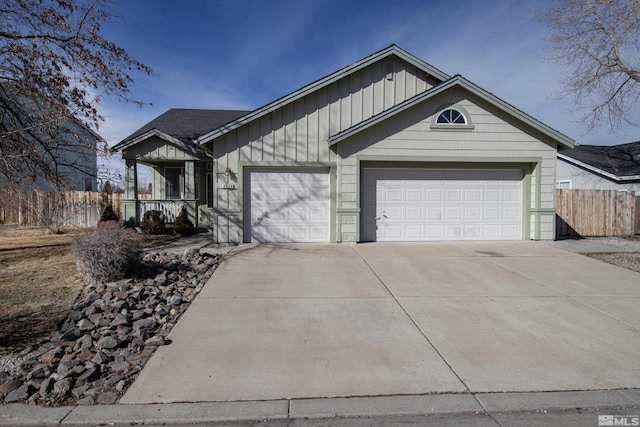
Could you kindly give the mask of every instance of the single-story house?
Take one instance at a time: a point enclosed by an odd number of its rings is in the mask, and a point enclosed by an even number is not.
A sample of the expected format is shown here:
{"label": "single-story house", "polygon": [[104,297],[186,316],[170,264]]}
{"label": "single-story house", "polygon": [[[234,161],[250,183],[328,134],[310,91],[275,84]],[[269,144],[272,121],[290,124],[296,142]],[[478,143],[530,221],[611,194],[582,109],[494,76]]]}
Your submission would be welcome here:
{"label": "single-story house", "polygon": [[[557,151],[574,148],[573,140],[523,112],[461,76],[451,76],[394,45],[390,46],[253,111],[169,110],[114,146],[113,151],[121,151],[126,163],[123,217],[133,224],[139,221],[144,211],[154,208],[163,209],[170,221],[183,205],[199,227],[211,227],[216,242],[337,242],[463,240],[552,240],[555,236],[555,175]],[[137,164],[144,164],[152,167],[154,200],[137,200]]]}
{"label": "single-story house", "polygon": [[567,150],[558,154],[556,183],[557,188],[568,189],[585,189],[631,191],[640,194],[640,141],[612,146],[580,145],[571,150]]}

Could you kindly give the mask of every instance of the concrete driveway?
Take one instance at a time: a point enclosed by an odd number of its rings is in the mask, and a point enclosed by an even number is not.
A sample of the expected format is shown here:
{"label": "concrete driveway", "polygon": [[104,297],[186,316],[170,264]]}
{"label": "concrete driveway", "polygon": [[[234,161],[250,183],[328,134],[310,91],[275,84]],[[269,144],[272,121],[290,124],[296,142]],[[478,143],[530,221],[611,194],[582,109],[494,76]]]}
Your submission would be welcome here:
{"label": "concrete driveway", "polygon": [[240,245],[232,251],[172,331],[172,345],[160,347],[119,403],[154,403],[257,400],[351,396],[614,389],[640,387],[640,274],[536,242],[468,242],[458,243]]}

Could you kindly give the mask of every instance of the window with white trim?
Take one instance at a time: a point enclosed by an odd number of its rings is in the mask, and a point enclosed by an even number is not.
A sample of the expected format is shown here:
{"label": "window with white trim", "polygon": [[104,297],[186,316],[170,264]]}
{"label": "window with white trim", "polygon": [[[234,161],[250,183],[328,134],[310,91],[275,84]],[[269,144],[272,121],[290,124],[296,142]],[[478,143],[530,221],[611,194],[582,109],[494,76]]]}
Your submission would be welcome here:
{"label": "window with white trim", "polygon": [[436,122],[438,124],[467,125],[467,120],[463,113],[456,109],[450,108],[441,112],[438,116]]}
{"label": "window with white trim", "polygon": [[453,106],[440,106],[434,113],[431,119],[430,129],[437,131],[472,131],[474,128],[471,118],[467,111],[461,106],[451,107]]}
{"label": "window with white trim", "polygon": [[556,182],[556,189],[571,189],[572,187],[572,181],[570,180],[559,180],[557,181]]}

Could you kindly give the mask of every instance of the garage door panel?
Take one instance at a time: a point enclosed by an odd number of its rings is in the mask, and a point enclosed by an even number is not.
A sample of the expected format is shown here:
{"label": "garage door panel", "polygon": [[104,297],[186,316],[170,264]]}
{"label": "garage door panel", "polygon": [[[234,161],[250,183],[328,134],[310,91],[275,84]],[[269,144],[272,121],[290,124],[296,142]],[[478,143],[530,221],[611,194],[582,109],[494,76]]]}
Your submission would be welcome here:
{"label": "garage door panel", "polygon": [[437,189],[427,189],[426,192],[426,202],[442,202],[444,199],[443,189],[439,188]]}
{"label": "garage door panel", "polygon": [[512,207],[503,207],[502,210],[502,220],[507,221],[514,221],[519,219],[520,217],[520,208]]}
{"label": "garage door panel", "polygon": [[501,191],[500,189],[492,188],[490,189],[484,189],[483,192],[483,198],[485,202],[495,202],[497,203],[501,201],[501,196],[500,198]]}
{"label": "garage door panel", "polygon": [[442,218],[442,208],[440,207],[427,207],[426,210],[426,219],[429,221],[440,221]]}
{"label": "garage door panel", "polygon": [[421,188],[407,188],[405,194],[405,201],[409,203],[423,202],[424,200],[423,193],[424,195],[423,189]]}
{"label": "garage door panel", "polygon": [[280,170],[248,169],[246,174],[247,184],[250,188],[248,204],[250,212],[250,222],[246,231],[253,242],[296,242],[329,241],[329,194],[329,175],[327,170],[316,170],[284,169]]}
{"label": "garage door panel", "polygon": [[464,189],[464,199],[465,203],[477,203],[481,201],[481,189],[477,188],[466,188],[468,189]]}
{"label": "garage door panel", "polygon": [[485,221],[496,221],[500,220],[500,211],[501,211],[500,207],[492,206],[487,206],[482,208],[483,210],[483,217]]}
{"label": "garage door panel", "polygon": [[459,188],[448,188],[446,189],[445,190],[445,202],[461,202],[462,200],[462,190]]}
{"label": "garage door panel", "polygon": [[[522,171],[448,170],[444,171],[430,170],[407,170],[395,169],[387,170],[365,169],[363,173],[363,240],[515,240],[519,240],[522,228],[521,185]],[[374,224],[368,216],[380,218]]]}
{"label": "garage door panel", "polygon": [[405,219],[403,213],[404,210],[402,206],[390,206],[386,208],[388,209],[383,209],[382,214],[382,218],[388,219],[391,220],[403,220]]}
{"label": "garage door panel", "polygon": [[405,219],[408,221],[421,221],[423,220],[423,216],[424,210],[422,207],[418,206],[410,206],[405,208]]}
{"label": "garage door panel", "polygon": [[503,201],[508,202],[519,202],[520,198],[520,191],[517,189],[504,189],[503,192]]}
{"label": "garage door panel", "polygon": [[467,221],[477,221],[481,219],[481,207],[479,206],[465,206],[464,209],[464,219]]}

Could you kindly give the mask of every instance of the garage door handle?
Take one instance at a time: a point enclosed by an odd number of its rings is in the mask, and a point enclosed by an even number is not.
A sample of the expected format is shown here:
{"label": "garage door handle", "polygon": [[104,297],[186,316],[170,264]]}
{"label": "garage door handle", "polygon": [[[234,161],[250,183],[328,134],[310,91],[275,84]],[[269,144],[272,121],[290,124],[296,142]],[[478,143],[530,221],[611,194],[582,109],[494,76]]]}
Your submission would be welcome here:
{"label": "garage door handle", "polygon": [[375,220],[379,220],[382,218],[379,217],[375,217]]}

